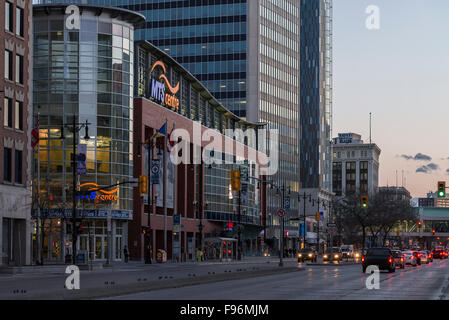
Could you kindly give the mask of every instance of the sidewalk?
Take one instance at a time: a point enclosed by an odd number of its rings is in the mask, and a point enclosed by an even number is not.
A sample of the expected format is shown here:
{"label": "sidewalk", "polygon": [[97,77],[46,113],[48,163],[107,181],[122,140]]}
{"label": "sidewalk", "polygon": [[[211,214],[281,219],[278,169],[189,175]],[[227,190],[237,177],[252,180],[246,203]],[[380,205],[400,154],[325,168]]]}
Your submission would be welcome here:
{"label": "sidewalk", "polygon": [[80,290],[65,290],[65,282],[68,275],[65,272],[65,268],[54,271],[50,266],[43,266],[36,272],[25,272],[21,274],[0,276],[0,299],[89,299],[122,295],[132,293],[201,284],[222,281],[242,279],[305,270],[297,262],[295,258],[283,259],[284,267],[278,267],[279,260],[274,257],[255,257],[237,261],[222,263],[217,262],[185,263],[171,263],[146,265],[142,262],[123,263],[107,268],[80,272]]}
{"label": "sidewalk", "polygon": [[[79,266],[82,273],[87,272],[103,272],[107,270],[126,270],[130,269],[135,270],[147,268],[156,269],[172,269],[178,266],[189,266],[196,265],[200,266],[215,265],[227,265],[250,264],[262,264],[260,263],[274,264],[279,263],[279,257],[272,257],[243,257],[241,261],[236,260],[228,261],[208,260],[200,262],[196,261],[178,262],[172,261],[168,261],[165,263],[158,263],[153,259],[151,264],[145,264],[144,261],[129,261],[128,263],[120,262],[112,262],[109,266],[102,262],[94,262]],[[41,266],[32,266],[12,267],[0,268],[0,278],[2,275],[35,274],[64,274],[68,264],[48,264]],[[296,261],[296,258],[283,258],[283,262]]]}

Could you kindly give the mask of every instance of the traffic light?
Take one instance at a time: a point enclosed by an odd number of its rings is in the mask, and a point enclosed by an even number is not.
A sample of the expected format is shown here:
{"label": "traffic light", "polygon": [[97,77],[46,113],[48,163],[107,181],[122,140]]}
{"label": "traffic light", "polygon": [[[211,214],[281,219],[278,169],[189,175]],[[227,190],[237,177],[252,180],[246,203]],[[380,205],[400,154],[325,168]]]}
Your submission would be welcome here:
{"label": "traffic light", "polygon": [[365,209],[366,208],[368,208],[368,196],[366,195],[362,195],[361,198],[361,207]]}
{"label": "traffic light", "polygon": [[289,231],[287,229],[286,234],[287,239],[289,236]]}
{"label": "traffic light", "polygon": [[432,230],[432,234],[435,235],[435,230]]}
{"label": "traffic light", "polygon": [[420,221],[418,221],[418,228],[421,228],[422,226],[422,222]]}
{"label": "traffic light", "polygon": [[140,175],[139,178],[139,191],[140,195],[147,194],[148,192],[148,176],[146,175]]}
{"label": "traffic light", "polygon": [[444,181],[439,181],[438,184],[438,196],[439,198],[447,196],[446,195],[446,190],[445,192],[446,186],[446,182]]}
{"label": "traffic light", "polygon": [[151,230],[151,227],[145,226],[141,226],[141,233],[144,235],[149,234]]}
{"label": "traffic light", "polygon": [[232,231],[233,229],[233,221],[232,223],[229,219],[227,227],[228,231]]}
{"label": "traffic light", "polygon": [[231,183],[232,191],[239,191],[240,189],[240,170],[231,170]]}
{"label": "traffic light", "polygon": [[84,227],[80,224],[76,226],[76,233],[79,234],[82,232],[83,228]]}
{"label": "traffic light", "polygon": [[320,212],[316,212],[315,216],[315,220],[319,222],[320,220]]}

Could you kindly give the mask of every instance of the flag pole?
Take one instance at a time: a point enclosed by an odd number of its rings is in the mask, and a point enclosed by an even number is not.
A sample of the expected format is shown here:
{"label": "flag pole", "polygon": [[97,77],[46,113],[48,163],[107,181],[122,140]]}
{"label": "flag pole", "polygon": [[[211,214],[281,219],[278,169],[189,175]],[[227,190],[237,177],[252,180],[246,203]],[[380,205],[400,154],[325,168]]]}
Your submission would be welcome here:
{"label": "flag pole", "polygon": [[163,147],[163,197],[164,219],[164,250],[167,254],[167,198],[166,194],[167,174],[167,123],[168,121],[166,117],[165,126],[164,140]]}

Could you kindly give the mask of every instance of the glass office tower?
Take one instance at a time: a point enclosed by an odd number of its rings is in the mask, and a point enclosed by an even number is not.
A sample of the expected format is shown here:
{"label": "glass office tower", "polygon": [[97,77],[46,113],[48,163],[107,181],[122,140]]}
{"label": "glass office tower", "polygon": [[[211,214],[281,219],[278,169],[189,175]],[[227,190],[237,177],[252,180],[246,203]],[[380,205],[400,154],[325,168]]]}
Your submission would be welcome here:
{"label": "glass office tower", "polygon": [[331,167],[332,157],[331,144],[332,136],[331,132],[332,126],[332,0],[301,0],[301,94],[301,171],[300,188],[306,188],[323,189],[331,192]]}
{"label": "glass office tower", "polygon": [[[144,23],[144,16],[122,9],[87,6],[80,6],[80,21],[79,25],[71,19],[73,11],[66,15],[66,5],[35,5],[33,9],[34,62],[33,71],[34,120],[39,119],[39,148],[34,157],[33,186],[38,188],[42,199],[47,201],[38,209],[42,223],[48,233],[44,259],[60,260],[69,250],[71,224],[73,185],[73,165],[72,160],[74,139],[72,122],[81,123],[89,122],[88,131],[83,127],[76,136],[75,145],[79,154],[81,145],[86,145],[86,172],[77,176],[77,217],[81,218],[85,227],[78,242],[80,253],[84,250],[94,261],[108,258],[121,259],[122,236],[126,237],[127,221],[132,219],[133,201],[132,185],[128,182],[132,179],[133,171],[132,145],[133,111],[133,43],[134,29]],[[106,235],[111,228],[114,240],[109,242]],[[112,217],[112,227],[106,220],[107,216]],[[92,191],[97,185],[101,190]],[[109,246],[113,246],[113,251],[108,251]],[[35,218],[38,212],[33,210]]]}

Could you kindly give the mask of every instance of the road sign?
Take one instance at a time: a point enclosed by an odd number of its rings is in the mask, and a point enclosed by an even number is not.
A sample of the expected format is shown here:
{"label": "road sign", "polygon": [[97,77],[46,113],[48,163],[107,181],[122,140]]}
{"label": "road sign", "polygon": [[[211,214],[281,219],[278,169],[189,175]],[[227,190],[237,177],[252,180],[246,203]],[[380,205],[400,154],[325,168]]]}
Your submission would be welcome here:
{"label": "road sign", "polygon": [[284,200],[284,209],[289,210],[290,208],[290,199],[289,197],[285,197]]}
{"label": "road sign", "polygon": [[277,211],[277,215],[281,218],[283,218],[286,214],[286,213],[285,209],[280,209]]}

